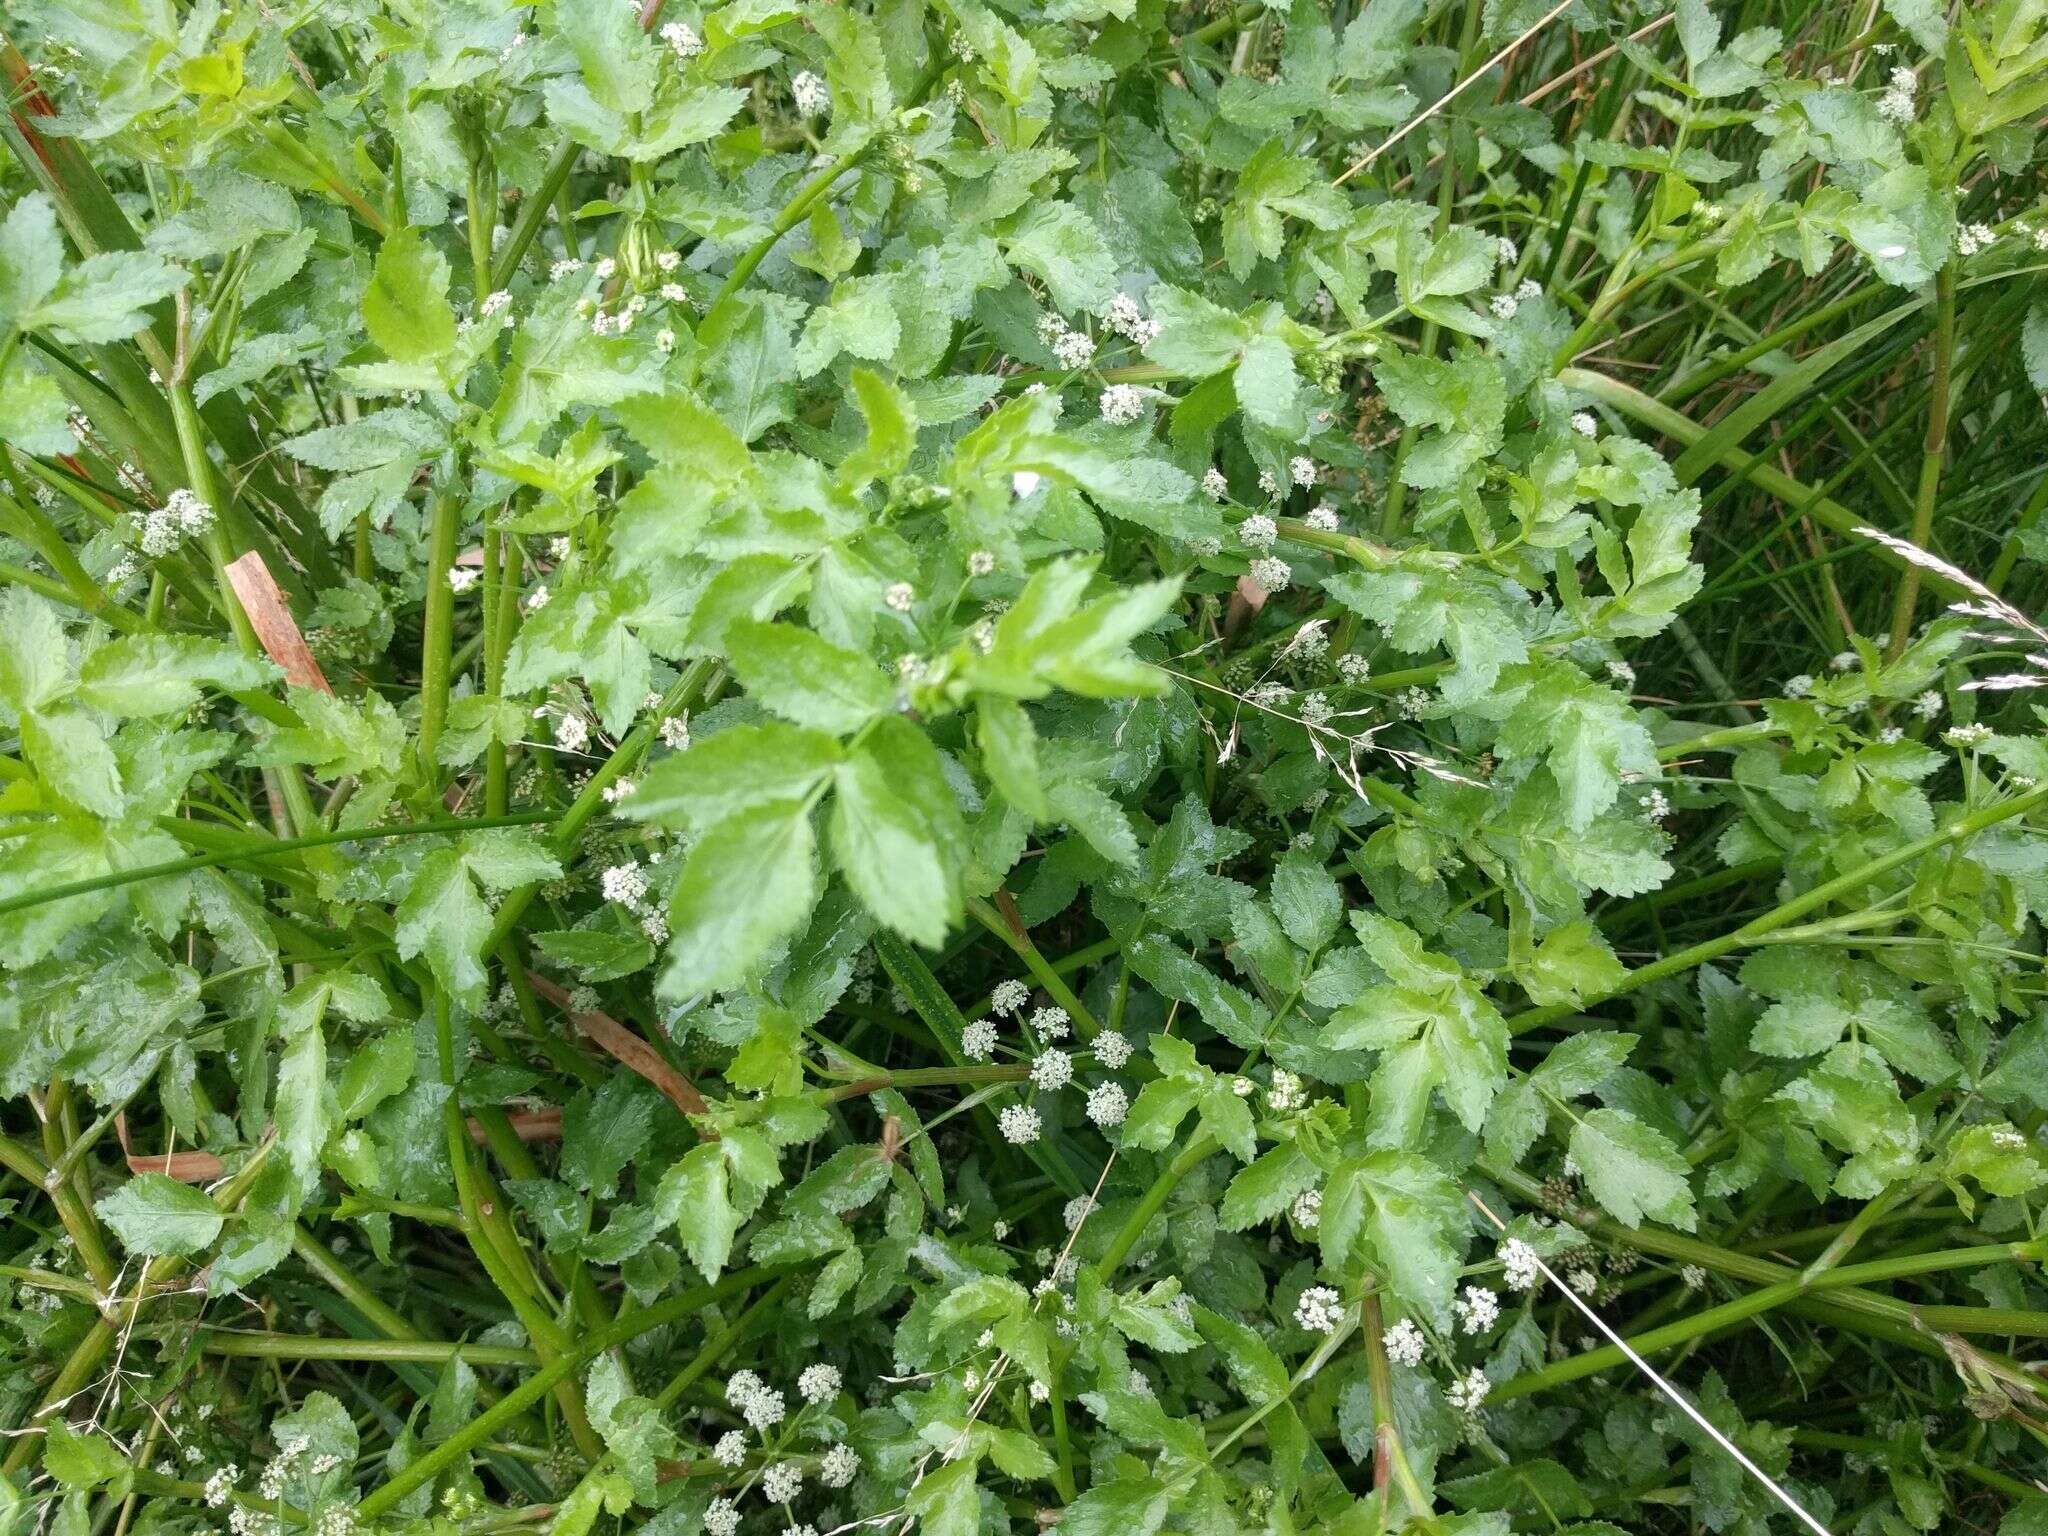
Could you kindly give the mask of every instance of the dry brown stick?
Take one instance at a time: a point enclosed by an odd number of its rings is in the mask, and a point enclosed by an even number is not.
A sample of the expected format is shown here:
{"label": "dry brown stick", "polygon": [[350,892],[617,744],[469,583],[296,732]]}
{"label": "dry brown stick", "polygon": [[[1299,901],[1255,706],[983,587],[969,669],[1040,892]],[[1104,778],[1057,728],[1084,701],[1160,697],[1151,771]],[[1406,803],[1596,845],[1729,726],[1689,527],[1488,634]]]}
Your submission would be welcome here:
{"label": "dry brown stick", "polygon": [[662,1091],[687,1117],[705,1114],[709,1106],[692,1083],[669,1064],[647,1041],[603,1012],[577,1012],[570,1007],[570,993],[553,980],[529,970],[527,977],[537,993],[566,1012],[574,1025],[614,1058]]}
{"label": "dry brown stick", "polygon": [[291,613],[283,594],[259,553],[251,549],[227,565],[223,570],[267,655],[281,667],[289,684],[330,694],[334,693]]}

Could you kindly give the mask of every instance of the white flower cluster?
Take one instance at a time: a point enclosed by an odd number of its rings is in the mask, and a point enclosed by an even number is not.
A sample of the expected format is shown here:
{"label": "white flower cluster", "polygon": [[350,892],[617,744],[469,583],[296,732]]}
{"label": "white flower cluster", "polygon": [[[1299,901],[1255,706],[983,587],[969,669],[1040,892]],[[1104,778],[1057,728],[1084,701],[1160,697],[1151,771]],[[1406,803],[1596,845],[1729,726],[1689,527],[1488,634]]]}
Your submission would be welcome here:
{"label": "white flower cluster", "polygon": [[1312,459],[1306,456],[1296,456],[1289,460],[1289,474],[1294,485],[1303,488],[1312,488],[1318,481],[1318,467]]}
{"label": "white flower cluster", "polygon": [[1270,595],[1286,590],[1291,583],[1292,575],[1291,568],[1287,562],[1277,557],[1267,556],[1252,561],[1249,570],[1250,577],[1263,591]]}
{"label": "white flower cluster", "polygon": [[658,35],[678,59],[687,60],[701,53],[704,45],[701,38],[692,27],[682,21],[671,21],[660,28]]}
{"label": "white flower cluster", "polygon": [[1117,1082],[1105,1082],[1089,1090],[1085,1103],[1085,1110],[1089,1118],[1098,1126],[1107,1129],[1121,1124],[1128,1112],[1129,1102],[1125,1089]]}
{"label": "white flower cluster", "polygon": [[1041,1039],[1050,1040],[1064,1039],[1069,1032],[1070,1020],[1066,1009],[1056,1006],[1046,1006],[1035,1011],[1030,1021],[1030,1030]]}
{"label": "white flower cluster", "polygon": [[898,613],[907,613],[911,611],[916,599],[915,588],[908,582],[897,582],[888,586],[884,593],[884,603],[891,610]]}
{"label": "white flower cluster", "polygon": [[482,574],[481,567],[455,564],[449,567],[446,572],[446,583],[453,594],[460,595],[465,593],[478,583]]}
{"label": "white flower cluster", "polygon": [[1073,1073],[1072,1059],[1066,1051],[1048,1047],[1036,1057],[1030,1070],[1031,1082],[1042,1091],[1051,1092],[1059,1090],[1072,1081]]}
{"label": "white flower cluster", "polygon": [[1384,1330],[1381,1343],[1391,1363],[1408,1367],[1419,1366],[1424,1356],[1426,1338],[1413,1319],[1403,1318]]}
{"label": "white flower cluster", "polygon": [[1305,1230],[1314,1230],[1319,1227],[1322,1198],[1321,1190],[1310,1189],[1297,1196],[1291,1207],[1291,1216],[1295,1223]]}
{"label": "white flower cluster", "polygon": [[1071,329],[1060,315],[1048,312],[1040,317],[1037,328],[1038,339],[1052,351],[1059,366],[1070,371],[1086,368],[1094,361],[1096,342],[1084,332]]}
{"label": "white flower cluster", "polygon": [[1098,403],[1102,418],[1111,425],[1126,425],[1136,421],[1144,414],[1148,391],[1131,384],[1114,384],[1102,391]]}
{"label": "white flower cluster", "polygon": [[1991,247],[1998,239],[1997,232],[1988,225],[1977,223],[1960,227],[1957,232],[1957,247],[1959,254],[1965,257],[1972,257]]}
{"label": "white flower cluster", "polygon": [[1454,1306],[1465,1334],[1476,1335],[1489,1331],[1498,1320],[1500,1309],[1497,1294],[1489,1288],[1470,1284],[1455,1301]]}
{"label": "white flower cluster", "polygon": [[962,1050],[971,1060],[984,1061],[993,1056],[998,1040],[998,1027],[991,1019],[980,1018],[967,1025],[962,1036]]}
{"label": "white flower cluster", "polygon": [[833,1446],[822,1458],[819,1469],[821,1481],[829,1488],[837,1489],[847,1486],[858,1472],[860,1464],[859,1454],[842,1442]]}
{"label": "white flower cluster", "polygon": [[189,489],[181,488],[173,491],[162,506],[135,513],[140,532],[142,554],[154,558],[169,554],[185,539],[204,536],[214,526],[214,510]]}
{"label": "white flower cluster", "polygon": [[1305,515],[1304,520],[1309,527],[1322,531],[1333,532],[1339,528],[1339,514],[1334,504],[1326,501],[1317,505]]}
{"label": "white flower cluster", "polygon": [[1229,490],[1228,481],[1219,469],[1211,465],[1204,473],[1201,484],[1204,492],[1214,500],[1220,502],[1228,498]]}
{"label": "white flower cluster", "polygon": [[1110,1070],[1120,1070],[1131,1058],[1134,1048],[1128,1038],[1115,1029],[1105,1029],[1097,1034],[1092,1043],[1097,1062]]}
{"label": "white flower cluster", "polygon": [[995,985],[991,997],[991,1007],[994,1012],[1003,1015],[1011,1015],[1019,1013],[1029,1000],[1029,989],[1023,982],[1013,979],[1007,979]]}
{"label": "white flower cluster", "polygon": [[1136,301],[1127,294],[1119,292],[1112,300],[1104,321],[1110,330],[1141,347],[1156,339],[1160,332],[1160,323],[1145,316]]}
{"label": "white flower cluster", "polygon": [[1445,1391],[1446,1400],[1453,1409],[1469,1417],[1476,1415],[1490,1392],[1492,1383],[1483,1370],[1475,1367],[1452,1383]]}
{"label": "white flower cluster", "polygon": [[1906,67],[1895,67],[1890,71],[1888,88],[1879,98],[1876,109],[1880,117],[1895,124],[1904,125],[1912,122],[1918,113],[1916,100],[1919,82],[1914,71]]}
{"label": "white flower cluster", "polygon": [[998,1117],[999,1129],[1005,1140],[1013,1144],[1022,1145],[1037,1141],[1042,1133],[1042,1120],[1036,1109],[1023,1104],[1013,1104],[1003,1108]]}
{"label": "white flower cluster", "polygon": [[831,98],[829,89],[824,81],[812,71],[804,70],[793,77],[790,83],[794,105],[803,116],[812,117],[824,115],[831,110]]}
{"label": "white flower cluster", "polygon": [[1298,1298],[1295,1310],[1295,1319],[1304,1330],[1328,1334],[1334,1331],[1344,1317],[1344,1306],[1339,1292],[1332,1287],[1319,1285],[1305,1288]]}
{"label": "white flower cluster", "polygon": [[1308,1096],[1301,1078],[1290,1071],[1275,1068],[1267,1094],[1268,1107],[1276,1113],[1290,1113],[1306,1107]]}
{"label": "white flower cluster", "polygon": [[743,1368],[728,1379],[726,1390],[726,1399],[756,1431],[765,1431],[781,1421],[787,1412],[783,1393],[767,1386],[755,1372]]}
{"label": "white flower cluster", "polygon": [[1245,518],[1238,526],[1238,536],[1241,542],[1248,547],[1263,550],[1270,549],[1277,538],[1277,526],[1273,518],[1263,513],[1255,513]]}
{"label": "white flower cluster", "polygon": [[1537,1252],[1530,1244],[1520,1238],[1510,1238],[1499,1247],[1499,1257],[1503,1265],[1503,1277],[1506,1284],[1512,1291],[1525,1292],[1534,1289],[1540,1277]]}

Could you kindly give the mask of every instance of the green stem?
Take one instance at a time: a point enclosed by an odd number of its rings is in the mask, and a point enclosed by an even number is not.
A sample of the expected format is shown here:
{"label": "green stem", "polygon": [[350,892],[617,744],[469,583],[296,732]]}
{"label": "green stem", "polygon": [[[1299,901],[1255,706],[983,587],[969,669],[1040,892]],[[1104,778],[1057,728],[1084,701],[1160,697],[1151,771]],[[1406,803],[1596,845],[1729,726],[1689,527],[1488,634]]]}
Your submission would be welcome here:
{"label": "green stem", "polygon": [[1748,946],[1833,901],[1856,892],[1873,881],[1940,848],[1961,841],[2002,822],[2048,803],[2048,785],[2041,785],[2005,801],[1959,817],[1947,827],[1914,840],[1783,903],[1738,928],[1630,972],[1618,985],[1578,1005],[1554,1004],[1526,1010],[1509,1018],[1510,1029],[1518,1034],[1555,1021],[1669,977],[1683,974],[1724,954]]}
{"label": "green stem", "polygon": [[967,911],[986,930],[1005,944],[1060,1007],[1066,1011],[1083,1039],[1088,1039],[1100,1032],[1100,1026],[1060,973],[1040,952],[1027,933],[1019,934],[990,901],[978,897],[968,900]]}
{"label": "green stem", "polygon": [[241,1358],[314,1359],[360,1362],[410,1362],[443,1363],[458,1358],[474,1366],[536,1366],[540,1358],[533,1350],[516,1347],[414,1339],[354,1339],[248,1332],[209,1328],[201,1331],[197,1346],[206,1354]]}
{"label": "green stem", "polygon": [[[2004,1263],[2039,1262],[2048,1248],[2041,1243],[2015,1242],[1900,1257],[1799,1275],[1629,1338],[1629,1347],[1646,1356],[1727,1328],[1809,1294],[1932,1273]],[[1493,1390],[1491,1400],[1503,1401],[1537,1392],[1627,1363],[1626,1353],[1610,1344],[1569,1357],[1510,1380]]]}
{"label": "green stem", "polygon": [[368,1494],[356,1508],[360,1520],[375,1520],[391,1510],[411,1491],[434,1480],[444,1470],[488,1440],[596,1356],[656,1328],[684,1320],[708,1304],[747,1289],[779,1272],[780,1267],[759,1266],[728,1275],[715,1284],[693,1288],[619,1320],[609,1327],[585,1335],[570,1350],[541,1368],[489,1409],[474,1418]]}
{"label": "green stem", "polygon": [[424,801],[437,801],[440,778],[438,742],[447,714],[451,677],[452,637],[454,592],[447,578],[454,561],[461,522],[461,499],[453,490],[446,490],[435,496],[430,528],[426,578],[418,758]]}
{"label": "green stem", "polygon": [[[1955,338],[1956,281],[1955,264],[1952,260],[1936,274],[1936,308],[1928,421],[1910,535],[1911,541],[1924,549],[1930,542],[1947,450]],[[1907,563],[1893,609],[1888,655],[1895,659],[1903,652],[1910,637],[1922,577],[1922,567]]]}
{"label": "green stem", "polygon": [[0,1163],[49,1196],[67,1235],[72,1241],[99,1291],[104,1295],[113,1284],[118,1270],[102,1242],[96,1218],[79,1200],[71,1179],[53,1173],[52,1167],[28,1147],[10,1137],[0,1136]]}
{"label": "green stem", "polygon": [[545,812],[527,812],[500,816],[476,818],[450,818],[392,826],[338,830],[282,839],[267,839],[250,846],[135,867],[105,875],[33,890],[0,901],[1,915],[100,890],[258,859],[278,857],[308,849],[401,837],[453,834],[496,827],[534,825],[551,820]]}
{"label": "green stem", "polygon": [[792,1282],[793,1276],[783,1275],[775,1280],[726,1327],[708,1338],[690,1362],[655,1397],[656,1406],[665,1410],[727,1355],[728,1351],[763,1319],[781,1299]]}
{"label": "green stem", "polygon": [[1141,1236],[1145,1228],[1163,1207],[1181,1180],[1218,1147],[1213,1135],[1205,1130],[1198,1132],[1159,1174],[1127,1218],[1101,1258],[1093,1267],[1098,1279],[1109,1281]]}

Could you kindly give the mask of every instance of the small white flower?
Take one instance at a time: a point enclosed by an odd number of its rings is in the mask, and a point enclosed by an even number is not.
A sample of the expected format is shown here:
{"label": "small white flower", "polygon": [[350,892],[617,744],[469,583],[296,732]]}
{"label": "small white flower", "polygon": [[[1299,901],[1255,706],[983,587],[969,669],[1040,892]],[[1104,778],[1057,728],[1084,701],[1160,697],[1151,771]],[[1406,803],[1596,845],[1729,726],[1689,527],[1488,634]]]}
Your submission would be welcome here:
{"label": "small white flower", "polygon": [[555,723],[553,733],[555,744],[563,750],[574,753],[581,753],[588,743],[589,737],[588,725],[580,714],[569,712],[560,717]]}
{"label": "small white flower", "polygon": [[1653,788],[1638,797],[1638,803],[1651,821],[1662,821],[1670,812],[1670,806],[1667,798],[1660,789]]}
{"label": "small white flower", "polygon": [[1695,1264],[1687,1264],[1680,1269],[1680,1280],[1687,1290],[1699,1290],[1705,1287],[1708,1277],[1707,1272],[1702,1266]]}
{"label": "small white flower", "polygon": [[600,282],[609,281],[616,271],[616,261],[610,257],[599,258],[593,267],[593,276]]}
{"label": "small white flower", "polygon": [[998,1118],[1000,1131],[1006,1141],[1021,1145],[1038,1141],[1042,1132],[1042,1122],[1037,1110],[1026,1105],[1012,1104],[1002,1109]]}
{"label": "small white flower", "polygon": [[1015,979],[1006,979],[995,986],[991,998],[991,1009],[998,1014],[1009,1015],[1018,1013],[1029,1000],[1029,990],[1025,984]]}
{"label": "small white flower", "polygon": [[783,1392],[765,1386],[749,1397],[741,1407],[742,1415],[750,1425],[758,1431],[765,1431],[781,1421],[787,1412]]}
{"label": "small white flower", "polygon": [[636,860],[606,868],[600,879],[601,892],[605,900],[630,908],[637,907],[646,897],[648,886],[646,875]]}
{"label": "small white flower", "polygon": [[728,1467],[738,1467],[744,1462],[746,1451],[745,1436],[738,1429],[723,1433],[713,1448],[712,1457],[717,1464]]}
{"label": "small white flower", "polygon": [[1099,398],[1099,407],[1102,418],[1112,425],[1125,425],[1136,421],[1144,414],[1147,391],[1130,384],[1116,384],[1104,389]]}
{"label": "small white flower", "polygon": [[993,1021],[984,1018],[978,1019],[966,1026],[962,1038],[962,1051],[972,1060],[981,1061],[989,1059],[994,1053],[997,1043],[997,1027]]}
{"label": "small white flower", "polygon": [[1218,468],[1212,466],[1204,472],[1201,484],[1204,492],[1214,500],[1220,502],[1228,498],[1229,490],[1227,479]]}
{"label": "small white flower", "polygon": [[1464,1332],[1472,1336],[1488,1331],[1498,1320],[1500,1308],[1497,1295],[1491,1289],[1476,1285],[1468,1285],[1454,1305]]}
{"label": "small white flower", "polygon": [[1534,1288],[1540,1277],[1537,1253],[1531,1245],[1519,1238],[1510,1238],[1500,1246],[1499,1255],[1503,1265],[1505,1283],[1512,1291],[1525,1292]]}
{"label": "small white flower", "polygon": [[1128,1099],[1124,1088],[1116,1082],[1105,1082],[1091,1089],[1086,1098],[1085,1110],[1091,1121],[1104,1129],[1121,1124],[1128,1112]]}
{"label": "small white flower", "polygon": [[673,329],[665,327],[656,332],[655,342],[658,350],[665,354],[672,353],[677,343],[677,337]]}
{"label": "small white flower", "polygon": [[1596,1292],[1599,1284],[1597,1273],[1588,1266],[1581,1264],[1568,1269],[1566,1273],[1566,1281],[1578,1294],[1589,1296]]}
{"label": "small white flower", "polygon": [[1262,493],[1268,496],[1275,496],[1279,494],[1280,488],[1280,483],[1278,478],[1271,469],[1262,469],[1258,478],[1258,484]]}
{"label": "small white flower", "polygon": [[1942,712],[1945,702],[1940,690],[1929,689],[1918,695],[1914,701],[1913,708],[1916,715],[1923,720],[1932,720]]}
{"label": "small white flower", "polygon": [[678,282],[670,281],[662,284],[658,290],[658,296],[666,303],[687,305],[690,301],[688,291]]}
{"label": "small white flower", "polygon": [[1289,474],[1294,485],[1303,488],[1313,487],[1318,481],[1318,467],[1312,459],[1306,456],[1296,456],[1289,460]]}
{"label": "small white flower", "polygon": [[1270,1109],[1277,1113],[1290,1113],[1304,1107],[1307,1102],[1307,1095],[1300,1077],[1290,1071],[1275,1068],[1267,1093],[1267,1102]]}
{"label": "small white flower", "polygon": [[1426,1342],[1422,1331],[1412,1319],[1402,1318],[1385,1330],[1382,1336],[1382,1344],[1391,1363],[1411,1367],[1419,1365],[1424,1356]]}
{"label": "small white flower", "polygon": [[526,598],[524,606],[529,614],[537,611],[546,606],[550,599],[551,595],[546,585],[542,584],[537,586]]}
{"label": "small white flower", "polygon": [[1960,254],[1966,257],[1971,257],[1992,246],[1998,238],[1996,231],[1989,226],[1980,223],[1961,227],[1957,233],[1957,247]]}
{"label": "small white flower", "polygon": [[1856,669],[1860,664],[1860,655],[1855,650],[1845,650],[1835,654],[1830,661],[1830,669],[1837,672],[1846,672]]}
{"label": "small white flower", "polygon": [[688,713],[683,713],[666,718],[661,722],[660,731],[664,744],[674,751],[686,750],[690,744]]}
{"label": "small white flower", "polygon": [[1245,518],[1238,526],[1238,537],[1245,546],[1261,550],[1270,549],[1277,538],[1277,526],[1273,518],[1263,513],[1255,513]]}
{"label": "small white flower", "polygon": [[814,72],[806,70],[798,73],[790,82],[793,99],[798,111],[805,116],[819,116],[829,111],[831,106],[830,92],[824,81]]}
{"label": "small white flower", "polygon": [[1097,1061],[1103,1066],[1112,1070],[1120,1069],[1132,1056],[1134,1048],[1126,1036],[1116,1030],[1104,1029],[1094,1038],[1092,1045]]}
{"label": "small white flower", "polygon": [[661,27],[658,35],[678,59],[688,60],[702,52],[703,43],[696,31],[684,22],[672,21]]}
{"label": "small white flower", "polygon": [[228,1503],[239,1480],[240,1470],[236,1464],[229,1463],[217,1469],[207,1478],[203,1486],[204,1501],[209,1507],[220,1508]]}
{"label": "small white flower", "polygon": [[1570,425],[1573,431],[1589,439],[1596,438],[1598,433],[1598,422],[1594,415],[1587,411],[1581,411],[1573,414],[1570,419]]}
{"label": "small white flower", "polygon": [[1053,349],[1056,359],[1061,367],[1071,371],[1086,368],[1092,363],[1096,348],[1094,340],[1084,333],[1077,331],[1065,331],[1053,342]]}
{"label": "small white flower", "polygon": [[842,1443],[833,1446],[822,1458],[819,1469],[820,1479],[826,1487],[836,1489],[846,1487],[858,1472],[861,1458],[850,1446]]}
{"label": "small white flower", "polygon": [[1497,294],[1489,301],[1489,308],[1494,317],[1503,321],[1513,318],[1519,307],[1518,301],[1510,294]]}
{"label": "small white flower", "polygon": [[1990,727],[1980,723],[1953,726],[1943,734],[1943,741],[1957,749],[1974,749],[1990,739],[1993,733]]}
{"label": "small white flower", "polygon": [[1017,471],[1012,474],[1012,494],[1020,499],[1027,498],[1034,494],[1042,482],[1042,475],[1034,471]]}
{"label": "small white flower", "polygon": [[1811,693],[1815,680],[1810,674],[1799,674],[1787,680],[1782,688],[1786,697],[1794,700],[1804,698]]}
{"label": "small white flower", "polygon": [[1606,670],[1611,680],[1627,688],[1633,688],[1638,680],[1634,667],[1625,661],[1616,660],[1606,663]]}
{"label": "small white flower", "polygon": [[1068,1201],[1063,1208],[1062,1219],[1066,1230],[1071,1233],[1078,1229],[1095,1208],[1095,1201],[1091,1196],[1083,1194]]}
{"label": "small white flower", "polygon": [[1491,1389],[1491,1382],[1483,1370],[1475,1367],[1448,1387],[1445,1393],[1446,1400],[1453,1409],[1468,1416],[1476,1416]]}
{"label": "small white flower", "polygon": [[1541,297],[1543,292],[1542,285],[1533,279],[1526,279],[1515,289],[1515,296],[1519,303],[1526,303]]}
{"label": "small white flower", "polygon": [[1496,263],[1500,266],[1512,265],[1518,258],[1519,253],[1517,243],[1509,237],[1496,237]]}
{"label": "small white flower", "polygon": [[1111,330],[1142,347],[1158,336],[1160,329],[1159,322],[1145,318],[1136,301],[1126,294],[1120,292],[1113,297],[1105,320]]}
{"label": "small white flower", "polygon": [[979,578],[989,576],[995,569],[996,557],[990,550],[980,549],[970,552],[966,566],[970,577]]}
{"label": "small white flower", "polygon": [[655,265],[659,271],[665,274],[672,273],[679,269],[681,262],[681,253],[672,250],[659,252],[654,259]]}
{"label": "small white flower", "polygon": [[739,1525],[739,1512],[734,1502],[722,1497],[712,1500],[701,1517],[701,1522],[708,1536],[735,1536]]}
{"label": "small white flower", "polygon": [[765,1389],[765,1384],[757,1373],[749,1369],[741,1369],[733,1374],[728,1380],[725,1391],[726,1401],[734,1407],[741,1407]]}
{"label": "small white flower", "polygon": [[805,1368],[799,1376],[797,1385],[799,1394],[808,1402],[816,1404],[825,1402],[837,1396],[842,1387],[842,1377],[838,1368],[826,1363],[815,1363]]}
{"label": "small white flower", "polygon": [[1069,1015],[1065,1009],[1057,1006],[1048,1006],[1035,1010],[1030,1021],[1030,1029],[1042,1039],[1053,1040],[1063,1039],[1069,1032]]}
{"label": "small white flower", "polygon": [[1298,1298],[1295,1310],[1295,1319],[1304,1330],[1328,1334],[1334,1331],[1344,1317],[1344,1309],[1340,1293],[1330,1286],[1312,1286],[1303,1290]]}
{"label": "small white flower", "polygon": [[1322,531],[1335,532],[1339,526],[1339,515],[1335,505],[1327,501],[1319,504],[1305,515],[1304,520],[1309,527]]}
{"label": "small white flower", "polygon": [[916,596],[914,588],[907,582],[897,582],[889,586],[884,593],[884,601],[887,607],[898,613],[908,613],[914,605]]}
{"label": "small white flower", "polygon": [[1427,691],[1417,685],[1398,693],[1395,702],[1397,711],[1405,718],[1412,720],[1420,719],[1430,707],[1431,700]]}
{"label": "small white flower", "polygon": [[1366,657],[1357,653],[1347,653],[1338,657],[1336,662],[1337,670],[1345,682],[1355,685],[1362,683],[1370,676],[1370,663]]}
{"label": "small white flower", "polygon": [[1291,1214],[1295,1223],[1305,1230],[1316,1230],[1319,1226],[1323,1194],[1318,1190],[1310,1189],[1297,1196],[1291,1207]]}
{"label": "small white flower", "polygon": [[549,281],[559,282],[583,268],[583,263],[580,259],[572,257],[564,257],[553,262],[549,269]]}
{"label": "small white flower", "polygon": [[1049,1048],[1038,1055],[1033,1062],[1030,1074],[1031,1080],[1041,1091],[1052,1092],[1064,1087],[1073,1079],[1072,1059],[1067,1052],[1054,1048]]}
{"label": "small white flower", "polygon": [[451,591],[458,595],[465,593],[479,581],[482,573],[479,567],[451,565],[446,572],[446,581]]}
{"label": "small white flower", "polygon": [[1877,738],[1878,742],[1888,745],[1897,743],[1905,738],[1903,728],[1896,726],[1886,726],[1879,731]]}
{"label": "small white flower", "polygon": [[1253,581],[1269,595],[1286,590],[1291,583],[1292,571],[1287,562],[1276,557],[1267,556],[1251,561],[1249,573]]}

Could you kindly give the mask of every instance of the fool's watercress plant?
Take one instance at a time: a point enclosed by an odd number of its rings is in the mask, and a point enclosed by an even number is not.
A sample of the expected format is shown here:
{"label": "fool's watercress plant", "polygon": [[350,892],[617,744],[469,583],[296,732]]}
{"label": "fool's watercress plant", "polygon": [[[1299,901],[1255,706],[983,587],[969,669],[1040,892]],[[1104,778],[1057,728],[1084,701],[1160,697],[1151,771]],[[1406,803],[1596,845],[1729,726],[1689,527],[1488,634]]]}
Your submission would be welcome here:
{"label": "fool's watercress plant", "polygon": [[[2040,407],[2048,366],[2033,149],[2048,25],[2039,5],[1725,8],[1394,1],[1194,10],[1143,0],[496,4],[352,0],[301,8],[47,0],[11,23],[0,258],[0,1062],[8,1187],[5,1522],[121,1532],[659,1528],[1191,1531],[1931,1529],[2010,1499],[2009,1536],[2040,1528],[2039,1245],[2048,1031],[2038,1000],[2043,824]],[[1586,1329],[1596,1316],[1666,1352],[1697,1418]]]}

